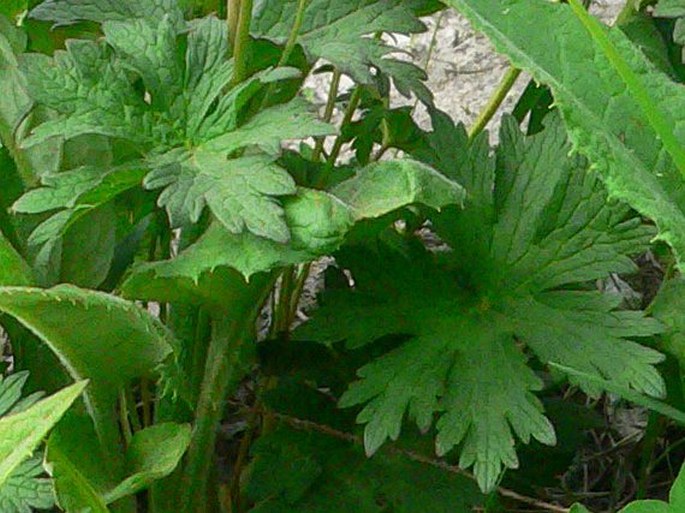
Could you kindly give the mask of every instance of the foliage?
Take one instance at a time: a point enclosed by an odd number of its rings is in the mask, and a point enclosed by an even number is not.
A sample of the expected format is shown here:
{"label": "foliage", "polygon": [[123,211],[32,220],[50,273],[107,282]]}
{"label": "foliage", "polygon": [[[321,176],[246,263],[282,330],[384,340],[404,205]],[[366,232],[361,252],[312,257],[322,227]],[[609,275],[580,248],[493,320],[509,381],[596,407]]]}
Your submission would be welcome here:
{"label": "foliage", "polygon": [[[51,481],[44,476],[41,454],[37,454],[18,464],[0,486],[0,507],[9,513],[19,513],[30,512],[31,508],[40,509],[48,509],[54,506],[54,497]],[[42,392],[34,393],[22,398],[22,390],[28,378],[28,371],[14,373],[6,378],[0,378],[0,418],[21,412],[29,408],[42,398]]]}
{"label": "foliage", "polygon": [[[587,428],[599,429],[593,406],[629,401],[652,411],[644,437],[632,439],[626,467],[636,469],[638,498],[646,498],[650,480],[671,457],[682,456],[676,440],[657,456],[658,439],[677,433],[684,421],[682,280],[679,275],[685,250],[683,113],[682,10],[677,0],[629,1],[614,28],[603,27],[578,1],[470,0],[278,0],[13,0],[0,5],[0,339],[9,368],[0,374],[0,510],[22,512],[53,508],[75,513],[342,512],[507,511],[518,502],[559,508],[528,496],[556,483],[556,474],[539,483],[540,468],[513,469],[555,457],[555,472],[572,474]],[[397,35],[413,37],[427,29],[423,17],[454,6],[533,80],[496,137],[482,131],[513,83],[506,80],[470,130],[436,108],[425,70],[397,43]],[[664,271],[640,306],[628,304],[608,283],[640,280],[646,254]],[[671,503],[637,501],[624,512],[680,509],[682,475],[672,488]],[[307,100],[306,78],[324,75],[331,87],[322,110]],[[429,112],[431,129],[418,126],[415,107],[397,103],[399,94]]]}
{"label": "foliage", "polygon": [[[360,248],[341,253],[338,263],[351,271],[356,284],[352,291],[333,291],[301,335],[330,343],[345,339],[349,348],[359,347],[387,335],[412,335],[406,343],[359,370],[360,379],[341,397],[341,405],[367,404],[357,419],[365,424],[365,448],[372,455],[387,438],[397,440],[405,413],[425,432],[431,427],[434,415],[438,412],[436,448],[440,456],[462,443],[460,465],[464,468],[472,466],[482,488],[490,491],[498,481],[502,466],[517,468],[513,432],[525,443],[534,438],[546,444],[555,444],[555,433],[532,392],[542,389],[542,381],[526,366],[527,355],[515,345],[523,342],[544,364],[553,361],[605,377],[653,396],[662,396],[665,388],[653,365],[662,359],[658,353],[623,339],[650,335],[661,330],[658,324],[636,312],[615,312],[619,299],[572,287],[576,283],[598,278],[611,269],[630,269],[633,264],[626,256],[643,250],[652,234],[635,219],[626,218],[627,210],[622,205],[610,204],[583,159],[569,159],[560,166],[569,149],[561,123],[556,120],[541,134],[524,140],[516,124],[507,119],[501,132],[496,161],[487,166],[444,170],[461,183],[476,185],[463,212],[444,214],[433,219],[437,232],[454,250],[437,258],[420,247],[408,247],[403,254],[384,248]],[[486,144],[473,148],[481,154],[473,160],[481,164],[489,160]],[[595,387],[581,381],[581,385],[592,393]]]}

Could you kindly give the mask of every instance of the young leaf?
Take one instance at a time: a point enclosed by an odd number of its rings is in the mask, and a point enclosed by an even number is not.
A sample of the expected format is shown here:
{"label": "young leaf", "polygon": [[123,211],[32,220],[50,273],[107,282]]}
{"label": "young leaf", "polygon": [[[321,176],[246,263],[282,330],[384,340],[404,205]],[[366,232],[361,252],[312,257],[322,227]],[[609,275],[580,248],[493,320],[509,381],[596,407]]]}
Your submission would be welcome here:
{"label": "young leaf", "polygon": [[[116,18],[103,23],[104,41],[69,40],[65,51],[57,51],[54,57],[38,54],[25,55],[24,66],[29,86],[38,102],[57,111],[59,116],[38,126],[23,144],[28,147],[58,136],[70,139],[85,133],[130,141],[145,161],[144,168],[151,170],[142,184],[149,189],[163,188],[158,204],[167,209],[173,228],[196,222],[206,206],[232,234],[246,231],[283,243],[290,238],[278,198],[295,193],[295,184],[289,174],[275,163],[281,140],[329,135],[334,127],[317,120],[303,100],[296,100],[266,109],[244,122],[246,106],[266,84],[299,76],[299,71],[288,68],[261,71],[231,89],[234,65],[228,60],[225,23],[211,16],[192,25],[186,40],[179,31],[173,15],[163,15],[157,20],[144,16],[126,21]],[[116,170],[103,170],[100,162],[95,166],[75,169],[58,178],[49,178],[44,184],[57,190],[32,191],[15,205],[16,210],[27,210],[51,193],[50,206],[75,208],[81,196],[91,196],[106,177],[120,176]],[[51,241],[80,215],[60,212],[60,219],[51,218],[38,228],[32,240]],[[65,2],[64,9],[84,7],[77,17],[86,16],[88,2]],[[140,165],[140,158],[120,165],[121,172]],[[236,152],[253,145],[256,151]],[[136,84],[135,75],[141,78],[143,88]],[[48,3],[56,9],[62,4]]]}
{"label": "young leaf", "polygon": [[35,510],[42,510],[51,509],[55,503],[52,481],[45,477],[42,461],[42,455],[39,454],[19,465],[0,488],[0,510],[4,513],[25,513]]}
{"label": "young leaf", "polygon": [[[466,185],[468,194],[464,211],[447,210],[432,217],[437,234],[450,244],[452,252],[434,255],[417,246],[406,250],[407,255],[387,249],[352,249],[339,253],[339,264],[353,273],[355,289],[327,292],[314,319],[303,327],[299,337],[329,342],[346,339],[349,347],[358,347],[390,334],[410,336],[407,342],[358,370],[360,380],[352,385],[340,401],[343,406],[365,404],[357,420],[365,424],[365,447],[372,454],[387,439],[398,439],[405,414],[423,430],[429,429],[438,413],[436,449],[442,455],[461,445],[460,466],[473,468],[482,489],[491,490],[497,482],[503,467],[517,467],[514,434],[526,444],[532,437],[547,445],[555,442],[554,431],[534,393],[542,388],[541,380],[527,365],[521,343],[543,362],[555,361],[651,395],[663,396],[665,386],[653,365],[662,360],[661,354],[626,339],[660,332],[662,325],[638,312],[615,311],[621,299],[577,289],[577,284],[606,276],[609,272],[635,269],[628,255],[644,250],[653,232],[628,216],[628,208],[607,201],[606,195],[581,158],[568,158],[569,146],[559,119],[550,118],[550,126],[538,136],[524,138],[513,120],[505,120],[495,167],[480,143],[465,148],[467,154],[450,168],[450,175]],[[599,391],[593,383],[572,377],[591,393]]]}
{"label": "young leaf", "polygon": [[182,425],[166,423],[149,427],[134,434],[126,453],[126,470],[128,477],[115,488],[106,494],[105,499],[108,504],[126,496],[130,496],[150,486],[153,482],[170,474],[178,465],[190,442],[191,429],[189,425]]}
{"label": "young leaf", "polygon": [[356,220],[379,217],[403,206],[420,203],[437,210],[449,205],[462,205],[465,195],[464,189],[423,163],[409,160],[392,160],[379,162],[363,168],[357,175],[336,186],[332,191],[333,194],[352,207]]}
{"label": "young leaf", "polygon": [[[14,317],[42,340],[55,354],[74,380],[91,379],[91,385],[84,395],[86,407],[94,422],[98,436],[104,447],[115,452],[120,437],[114,416],[118,390],[135,377],[152,376],[156,368],[171,352],[167,334],[161,324],[144,310],[134,304],[104,293],[83,290],[69,285],[62,285],[48,290],[16,287],[0,287],[0,310]],[[103,338],[104,326],[109,335]]]}
{"label": "young leaf", "polygon": [[[499,0],[448,0],[449,4],[457,8],[492,39],[498,49],[509,57],[514,65],[530,72],[537,80],[550,86],[563,115],[575,148],[589,157],[606,183],[610,195],[627,202],[642,214],[654,220],[660,231],[659,237],[671,245],[680,258],[685,254],[685,199],[681,193],[683,180],[650,118],[641,106],[642,99],[636,97],[634,88],[626,86],[623,78],[594,39],[587,37],[587,31],[568,6],[560,3],[515,1],[503,3]],[[638,48],[634,46],[620,30],[614,29],[604,33],[627,67],[649,93],[651,104],[663,119],[661,126],[682,148],[685,105],[685,96],[681,87],[664,74],[657,71]],[[574,49],[572,54],[559,50],[571,43]],[[558,35],[550,47],[549,33]]]}
{"label": "young leaf", "polygon": [[298,195],[286,199],[284,203],[285,217],[292,233],[290,243],[286,245],[248,233],[234,235],[217,223],[212,224],[198,241],[172,260],[139,266],[122,286],[123,293],[128,297],[178,301],[199,300],[211,306],[223,308],[232,292],[229,282],[244,282],[259,273],[265,273],[274,268],[309,261],[336,250],[352,223],[352,217],[348,207],[334,196],[324,192],[302,189]]}
{"label": "young leaf", "polygon": [[[362,1],[356,0],[337,4],[332,9],[329,0],[314,0],[308,3],[297,41],[313,59],[325,59],[360,83],[371,83],[374,77],[369,68],[375,67],[393,77],[396,86],[402,94],[407,95],[412,91],[425,104],[432,104],[432,94],[423,83],[427,78],[423,71],[410,63],[386,57],[397,50],[383,42],[380,38],[368,37],[381,32],[411,34],[425,31],[425,25],[417,18],[416,13],[426,8],[427,4],[437,6],[436,2],[387,0]],[[256,0],[251,30],[255,35],[273,40],[280,44],[285,43],[291,31],[298,6],[297,0]]]}
{"label": "young leaf", "polygon": [[0,488],[4,485],[18,466],[30,457],[33,451],[43,438],[85,389],[87,381],[80,381],[36,403],[24,410],[4,417],[0,419]]}

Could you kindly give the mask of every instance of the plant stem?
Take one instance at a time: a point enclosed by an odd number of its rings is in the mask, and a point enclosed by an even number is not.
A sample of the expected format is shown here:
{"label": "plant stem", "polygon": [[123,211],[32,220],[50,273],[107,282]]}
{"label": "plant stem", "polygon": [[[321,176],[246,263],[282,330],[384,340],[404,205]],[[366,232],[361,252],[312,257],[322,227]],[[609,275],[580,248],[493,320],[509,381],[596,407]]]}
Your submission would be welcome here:
{"label": "plant stem", "polygon": [[251,349],[248,345],[253,339],[257,314],[274,281],[273,277],[267,276],[253,281],[244,290],[235,304],[230,305],[230,314],[216,315],[212,318],[212,332],[207,354],[205,370],[196,410],[194,430],[187,456],[187,462],[184,473],[182,498],[179,511],[186,513],[204,513],[208,511],[211,469],[213,465],[217,428],[223,415],[225,399],[236,388],[246,369],[246,353]]}
{"label": "plant stem", "polygon": [[[361,100],[361,96],[362,90],[361,86],[357,86],[351,96],[341,124],[341,128],[350,123]],[[336,138],[336,139],[328,159],[328,164],[334,165],[338,158],[343,145],[342,134]]]}
{"label": "plant stem", "polygon": [[[277,67],[281,67],[286,65],[296,45],[299,33],[302,23],[308,0],[299,0],[295,20],[282,54],[277,64]],[[272,82],[268,87],[262,101],[260,110],[264,109],[267,105],[269,100],[276,88],[276,83]]]}
{"label": "plant stem", "polygon": [[233,50],[234,63],[234,74],[232,84],[235,85],[244,81],[247,77],[247,65],[249,56],[250,38],[249,34],[252,12],[253,0],[242,0],[240,3],[240,8],[234,42]]}
{"label": "plant stem", "polygon": [[130,445],[132,437],[132,432],[130,423],[128,417],[128,409],[126,397],[123,387],[119,392],[119,399],[118,403],[119,409],[119,420],[123,434],[124,440],[126,446]]}
{"label": "plant stem", "polygon": [[[330,122],[334,111],[342,73],[336,68],[333,72],[330,86],[329,88],[327,102],[325,108],[323,119],[326,122]],[[316,142],[312,158],[313,162],[318,162],[322,153],[325,141],[325,136],[316,137]]]}
{"label": "plant stem", "polygon": [[511,66],[507,71],[498,87],[491,97],[483,110],[474,123],[469,132],[469,139],[472,139],[482,132],[487,125],[498,110],[501,105],[515,83],[521,73],[520,69]]}
{"label": "plant stem", "polygon": [[295,20],[282,54],[277,66],[280,67],[285,65],[289,59],[296,45],[304,16],[308,0],[299,0]]}
{"label": "plant stem", "polygon": [[236,36],[238,28],[238,24],[241,7],[241,0],[227,0],[226,6],[227,12],[228,38],[229,46],[231,55],[233,55],[236,40]]}

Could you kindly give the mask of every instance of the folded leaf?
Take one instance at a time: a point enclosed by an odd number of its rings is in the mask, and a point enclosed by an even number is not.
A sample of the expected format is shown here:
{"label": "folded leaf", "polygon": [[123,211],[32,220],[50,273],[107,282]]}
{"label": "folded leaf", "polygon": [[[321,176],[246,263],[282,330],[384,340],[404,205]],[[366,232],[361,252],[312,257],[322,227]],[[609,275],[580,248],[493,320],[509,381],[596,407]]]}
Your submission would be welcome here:
{"label": "folded leaf", "polygon": [[107,493],[105,499],[108,504],[121,498],[132,495],[147,488],[155,481],[167,476],[177,467],[190,442],[191,429],[189,425],[182,425],[166,423],[149,427],[134,434],[127,450],[126,457],[126,472],[128,477],[114,489]]}
{"label": "folded leaf", "polygon": [[0,487],[3,486],[14,470],[32,455],[33,451],[43,438],[85,389],[87,382],[81,381],[66,388],[47,398],[41,400],[23,411],[6,416],[0,419]]}
{"label": "folded leaf", "polygon": [[[115,407],[119,388],[128,384],[131,379],[143,376],[153,376],[156,368],[171,352],[167,333],[159,322],[139,306],[108,294],[80,289],[69,285],[61,285],[48,290],[16,287],[0,287],[0,311],[13,316],[36,335],[53,351],[69,374],[76,380],[91,379],[91,385],[84,395],[86,407],[94,422],[97,434],[104,448],[115,453],[120,437],[116,424]],[[105,328],[109,335],[103,338]]]}

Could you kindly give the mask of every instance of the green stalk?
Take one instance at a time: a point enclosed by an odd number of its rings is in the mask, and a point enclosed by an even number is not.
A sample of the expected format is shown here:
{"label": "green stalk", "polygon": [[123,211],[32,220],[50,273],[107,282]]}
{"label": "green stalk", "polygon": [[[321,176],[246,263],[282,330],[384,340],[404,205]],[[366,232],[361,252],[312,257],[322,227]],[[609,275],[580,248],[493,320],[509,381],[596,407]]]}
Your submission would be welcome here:
{"label": "green stalk", "polygon": [[235,40],[238,29],[238,23],[242,0],[227,0],[226,6],[227,12],[228,37],[230,53],[234,54]]}
{"label": "green stalk", "polygon": [[469,131],[469,139],[472,139],[482,132],[498,110],[518,78],[521,72],[520,69],[511,66],[507,71],[498,87],[489,100],[485,107],[479,115]]}
{"label": "green stalk", "polygon": [[233,55],[235,64],[232,84],[235,85],[240,83],[247,78],[247,64],[249,56],[250,38],[250,27],[253,5],[253,0],[242,0],[240,3],[240,10],[238,16],[237,25],[234,42]]}
{"label": "green stalk", "polygon": [[[281,67],[286,65],[296,45],[302,23],[308,0],[299,0],[295,19],[285,46],[278,63],[276,67]],[[276,83],[270,83],[262,101],[260,110],[265,108],[269,99],[276,89]]]}
{"label": "green stalk", "polygon": [[207,513],[210,502],[209,497],[217,429],[222,418],[226,398],[234,392],[239,382],[249,367],[246,363],[247,356],[253,348],[249,345],[254,339],[255,321],[260,308],[274,281],[273,277],[265,276],[254,280],[246,287],[237,304],[230,305],[230,314],[214,315],[212,319],[212,333],[207,353],[206,366],[196,410],[194,430],[187,456],[183,479],[183,494],[180,511],[187,513]]}
{"label": "green stalk", "polygon": [[289,59],[296,45],[304,16],[308,0],[299,0],[296,14],[294,22],[283,52],[277,66],[280,67],[285,65]]}
{"label": "green stalk", "polygon": [[605,27],[588,13],[579,0],[568,0],[570,6],[574,13],[603,52],[610,63],[616,71],[620,75],[628,90],[634,98],[666,150],[672,158],[681,175],[685,178],[685,150],[676,137],[672,126],[656,104],[652,100],[651,95],[640,78],[623,57],[605,31]]}
{"label": "green stalk", "polygon": [[[329,88],[327,102],[325,108],[323,119],[326,123],[331,121],[335,106],[342,74],[339,69],[335,68],[333,72],[330,86]],[[325,141],[325,136],[316,137],[316,142],[312,158],[313,162],[318,162],[322,154]]]}

